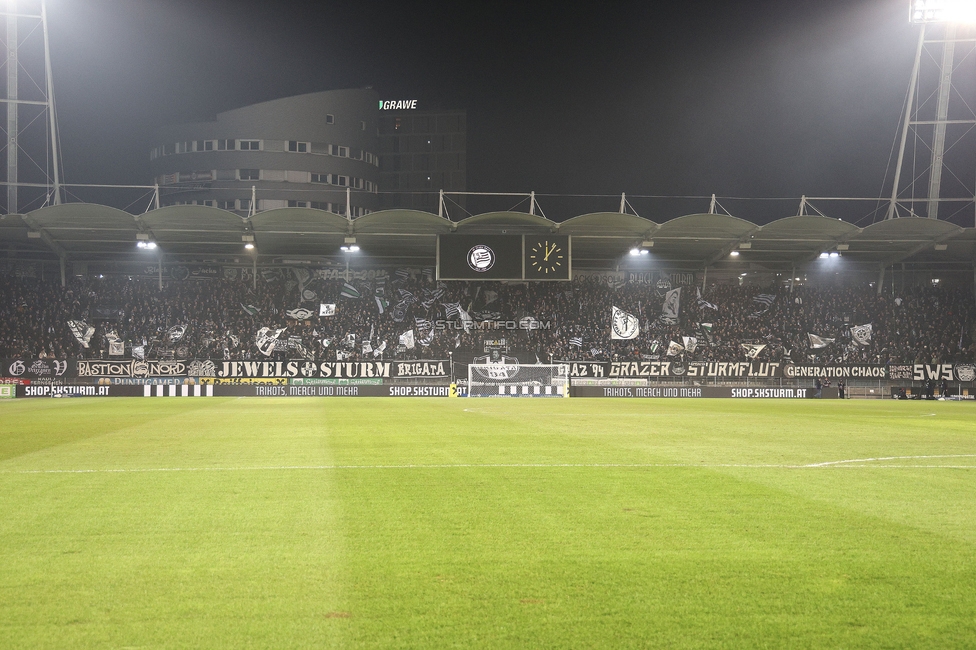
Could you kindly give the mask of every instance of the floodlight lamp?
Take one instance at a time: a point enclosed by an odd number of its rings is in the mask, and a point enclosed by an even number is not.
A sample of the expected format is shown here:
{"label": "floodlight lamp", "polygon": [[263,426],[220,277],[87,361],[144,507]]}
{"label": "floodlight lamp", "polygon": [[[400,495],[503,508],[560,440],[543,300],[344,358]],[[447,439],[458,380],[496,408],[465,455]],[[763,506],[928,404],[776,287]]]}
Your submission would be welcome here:
{"label": "floodlight lamp", "polygon": [[629,254],[633,256],[636,256],[640,255],[640,249],[637,247],[632,247],[634,248],[630,249]]}
{"label": "floodlight lamp", "polygon": [[244,246],[245,249],[250,250],[254,250],[255,246],[253,242],[247,242]]}
{"label": "floodlight lamp", "polygon": [[157,244],[154,241],[150,241],[145,244],[146,249],[152,250],[157,248]]}
{"label": "floodlight lamp", "polygon": [[822,252],[819,256],[820,259],[825,259],[829,257],[829,254],[826,252]]}
{"label": "floodlight lamp", "polygon": [[912,0],[910,16],[912,22],[917,24],[924,23],[941,23],[976,24],[976,4],[971,0]]}
{"label": "floodlight lamp", "polygon": [[831,258],[835,258],[840,256],[840,253],[836,251],[833,251],[829,253],[829,257]]}
{"label": "floodlight lamp", "polygon": [[348,253],[358,252],[360,249],[358,245],[354,244],[345,244],[340,247],[341,251]]}
{"label": "floodlight lamp", "polygon": [[650,252],[646,249],[641,249],[640,251],[640,255],[648,255],[649,253]]}
{"label": "floodlight lamp", "polygon": [[730,252],[730,256],[735,257],[739,256],[739,251],[735,250],[734,250]]}

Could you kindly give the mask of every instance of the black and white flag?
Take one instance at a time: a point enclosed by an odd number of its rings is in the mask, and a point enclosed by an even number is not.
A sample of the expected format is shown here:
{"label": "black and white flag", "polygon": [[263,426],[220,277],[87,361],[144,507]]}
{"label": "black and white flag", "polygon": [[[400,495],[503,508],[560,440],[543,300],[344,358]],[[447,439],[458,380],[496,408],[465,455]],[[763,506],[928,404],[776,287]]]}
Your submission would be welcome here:
{"label": "black and white flag", "polygon": [[583,337],[573,337],[569,339],[569,345],[571,346],[582,347],[583,341]]}
{"label": "black and white flag", "polygon": [[860,345],[867,346],[871,343],[873,329],[872,324],[868,323],[869,324],[855,326],[851,328],[851,334],[854,341]]}
{"label": "black and white flag", "polygon": [[76,339],[84,348],[88,349],[92,335],[94,334],[95,329],[83,321],[75,320],[69,320],[67,323],[69,328]]}
{"label": "black and white flag", "polygon": [[670,341],[666,356],[675,356],[681,353],[685,348],[681,345],[674,341]]}
{"label": "black and white flag", "polygon": [[274,329],[266,327],[261,327],[255,335],[255,344],[258,350],[266,356],[270,356],[274,351],[279,341],[279,337],[286,331],[286,328]]}
{"label": "black and white flag", "polygon": [[681,287],[668,291],[665,297],[664,303],[662,307],[661,322],[672,325],[677,324],[680,310],[680,301]]}
{"label": "black and white flag", "polygon": [[766,344],[746,344],[745,343],[741,344],[742,349],[743,348],[745,356],[750,359],[755,359],[759,354],[762,350],[766,348]]}
{"label": "black and white flag", "polygon": [[295,320],[302,321],[310,319],[313,315],[312,310],[302,307],[290,310],[286,310],[285,315],[289,318]]}
{"label": "black and white flag", "polygon": [[187,326],[182,324],[178,324],[169,328],[166,333],[166,340],[170,343],[176,343],[183,339],[187,329]]}
{"label": "black and white flag", "polygon": [[690,353],[694,353],[697,347],[697,337],[684,336],[682,337],[685,350]]}
{"label": "black and white flag", "polygon": [[773,294],[759,294],[753,298],[753,302],[758,303],[764,305],[768,309],[777,297]]}
{"label": "black and white flag", "polygon": [[639,334],[639,322],[637,317],[612,305],[611,322],[611,339],[616,340],[630,340],[636,338]]}
{"label": "black and white flag", "polygon": [[321,303],[319,310],[319,317],[327,317],[334,316],[336,312],[336,304]]}
{"label": "black and white flag", "polygon": [[697,303],[698,307],[702,309],[707,308],[718,311],[718,306],[703,299],[701,295],[701,289],[697,287]]}
{"label": "black and white flag", "polygon": [[835,342],[835,339],[829,338],[823,338],[808,332],[809,347],[813,349],[817,349],[824,348],[831,344]]}

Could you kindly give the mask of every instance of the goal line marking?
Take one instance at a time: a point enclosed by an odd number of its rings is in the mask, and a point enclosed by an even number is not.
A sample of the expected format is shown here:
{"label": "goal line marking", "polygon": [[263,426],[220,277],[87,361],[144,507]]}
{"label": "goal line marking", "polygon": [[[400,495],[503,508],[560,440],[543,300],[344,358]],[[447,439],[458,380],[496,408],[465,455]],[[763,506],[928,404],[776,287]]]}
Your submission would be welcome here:
{"label": "goal line marking", "polygon": [[628,469],[679,468],[720,469],[724,468],[759,469],[877,468],[906,469],[976,469],[976,465],[890,464],[876,464],[899,460],[920,460],[962,458],[976,458],[976,454],[954,454],[948,455],[899,456],[852,459],[806,464],[690,463],[463,463],[441,464],[356,465],[348,464],[221,467],[112,468],[98,469],[56,469],[0,470],[0,474],[64,474],[210,472],[345,470],[368,469],[388,469],[395,470],[406,469],[523,468],[527,469],[562,468],[621,468]]}

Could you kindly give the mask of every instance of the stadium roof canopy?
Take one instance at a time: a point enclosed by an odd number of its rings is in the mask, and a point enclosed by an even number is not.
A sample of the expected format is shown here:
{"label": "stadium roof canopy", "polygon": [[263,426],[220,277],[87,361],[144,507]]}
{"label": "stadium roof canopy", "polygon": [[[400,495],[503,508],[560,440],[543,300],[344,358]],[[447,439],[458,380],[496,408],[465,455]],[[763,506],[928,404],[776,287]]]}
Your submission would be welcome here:
{"label": "stadium roof canopy", "polygon": [[253,258],[242,246],[252,235],[261,264],[341,259],[340,246],[355,239],[363,257],[382,263],[433,263],[438,234],[528,234],[551,233],[573,236],[574,268],[608,268],[626,261],[628,251],[636,246],[650,251],[640,258],[694,269],[743,261],[770,269],[785,269],[814,260],[823,252],[838,251],[851,261],[873,265],[904,263],[935,265],[972,265],[976,256],[976,228],[963,228],[944,221],[909,217],[880,222],[861,228],[843,221],[822,216],[789,216],[760,226],[742,218],[718,214],[690,214],[659,223],[631,214],[606,212],[581,215],[558,223],[537,215],[518,212],[491,212],[455,221],[429,213],[410,210],[385,210],[354,219],[319,210],[304,208],[275,209],[244,218],[232,212],[204,206],[169,206],[136,216],[104,205],[77,203],[46,207],[26,214],[0,216],[0,258],[13,259],[92,261],[155,261],[155,253],[135,248],[138,237],[155,241],[166,260],[244,262]]}

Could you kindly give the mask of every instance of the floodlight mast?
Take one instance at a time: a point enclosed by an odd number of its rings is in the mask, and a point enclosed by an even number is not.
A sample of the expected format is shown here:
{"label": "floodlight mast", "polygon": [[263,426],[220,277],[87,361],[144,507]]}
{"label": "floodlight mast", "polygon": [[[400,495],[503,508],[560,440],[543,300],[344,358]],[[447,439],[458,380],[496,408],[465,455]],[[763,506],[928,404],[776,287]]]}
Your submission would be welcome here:
{"label": "floodlight mast", "polygon": [[[6,163],[7,213],[18,213],[21,207],[20,187],[37,187],[39,184],[22,182],[19,171],[19,155],[21,150],[19,113],[22,106],[42,107],[48,114],[46,125],[50,149],[41,156],[35,151],[25,151],[28,160],[46,175],[46,192],[43,205],[61,204],[61,164],[59,151],[48,27],[45,0],[39,2],[39,12],[33,9],[24,13],[16,0],[6,0],[5,9],[0,11],[6,22],[6,71],[7,93],[0,103],[6,104],[7,120],[7,158]],[[43,71],[31,72],[20,59],[19,20],[35,21],[33,25],[39,25],[43,38]],[[42,100],[22,99],[19,92],[19,72],[22,67],[30,79],[43,76],[45,81],[43,90],[38,86]],[[41,168],[34,160],[45,159],[50,161],[53,173]],[[25,38],[29,38],[37,29],[31,29]]]}
{"label": "floodlight mast", "polygon": [[[927,217],[938,219],[943,175],[946,133],[948,124],[976,124],[976,119],[949,119],[949,101],[953,87],[952,78],[955,65],[955,47],[957,42],[976,42],[976,39],[957,39],[957,24],[976,23],[976,7],[971,0],[910,0],[910,22],[920,25],[919,39],[903,118],[900,143],[890,201],[886,218],[890,219],[898,217],[898,196],[901,189],[901,177],[910,127],[933,126],[928,180]],[[920,120],[914,108],[919,82],[919,72],[924,50],[928,44],[941,46],[938,87],[933,94],[937,99],[933,120]],[[945,26],[940,38],[928,38],[927,26],[934,23]],[[915,211],[913,206],[909,212],[914,215]]]}

